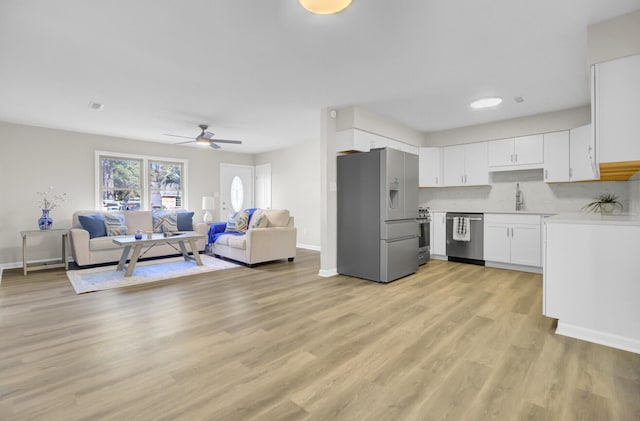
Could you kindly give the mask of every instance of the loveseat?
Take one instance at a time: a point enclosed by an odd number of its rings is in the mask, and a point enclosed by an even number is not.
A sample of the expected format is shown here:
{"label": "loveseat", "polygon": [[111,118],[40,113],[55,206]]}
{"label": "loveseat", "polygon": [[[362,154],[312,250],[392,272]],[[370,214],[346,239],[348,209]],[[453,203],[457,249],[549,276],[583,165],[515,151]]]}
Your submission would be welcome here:
{"label": "loveseat", "polygon": [[[134,235],[136,230],[140,230],[144,233],[151,232],[184,231],[192,231],[207,236],[208,224],[202,222],[194,224],[192,220],[194,213],[186,211],[177,212],[159,211],[114,211],[108,212],[91,210],[89,211],[78,211],[73,214],[70,238],[72,256],[77,265],[84,266],[118,261],[122,254],[122,247],[112,242],[117,236]],[[163,244],[152,247],[143,257],[155,257],[177,255],[177,251],[169,245]],[[198,251],[204,251],[206,244],[206,239],[196,241]]]}
{"label": "loveseat", "polygon": [[283,259],[294,260],[296,253],[297,230],[294,225],[294,218],[290,216],[289,211],[285,209],[254,209],[238,212],[226,223],[213,224],[209,230],[210,253],[218,257],[223,257],[244,263],[250,267],[258,263]]}

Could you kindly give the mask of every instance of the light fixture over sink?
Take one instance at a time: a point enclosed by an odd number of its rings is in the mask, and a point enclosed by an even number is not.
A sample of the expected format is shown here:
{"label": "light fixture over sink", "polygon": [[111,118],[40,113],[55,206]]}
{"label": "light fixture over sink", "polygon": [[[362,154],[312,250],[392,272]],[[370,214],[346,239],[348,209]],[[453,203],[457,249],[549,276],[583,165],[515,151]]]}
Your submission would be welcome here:
{"label": "light fixture over sink", "polygon": [[471,108],[478,109],[482,109],[487,108],[494,107],[502,103],[502,98],[498,97],[484,97],[486,98],[481,98],[470,103]]}
{"label": "light fixture over sink", "polygon": [[299,2],[304,8],[313,13],[318,14],[334,14],[339,12],[345,9],[351,4],[352,0],[299,0]]}

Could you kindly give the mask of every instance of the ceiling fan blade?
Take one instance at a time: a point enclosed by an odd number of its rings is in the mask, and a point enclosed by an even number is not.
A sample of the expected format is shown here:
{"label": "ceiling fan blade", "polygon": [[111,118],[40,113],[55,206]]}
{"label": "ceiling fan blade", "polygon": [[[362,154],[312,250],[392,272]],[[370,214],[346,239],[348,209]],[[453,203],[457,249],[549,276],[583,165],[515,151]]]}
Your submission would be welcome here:
{"label": "ceiling fan blade", "polygon": [[242,141],[234,140],[218,139],[214,139],[214,141],[219,143],[236,144],[242,144]]}
{"label": "ceiling fan blade", "polygon": [[216,149],[216,150],[221,148],[220,146],[212,142],[210,142],[210,147],[214,149]]}
{"label": "ceiling fan blade", "polygon": [[191,136],[185,136],[170,134],[162,134],[166,136],[177,137],[182,138],[189,139],[193,140],[195,138]]}
{"label": "ceiling fan blade", "polygon": [[215,134],[211,132],[207,131],[206,131],[200,136],[202,137],[211,140],[214,136]]}
{"label": "ceiling fan blade", "polygon": [[190,140],[192,141],[188,141],[175,143],[173,144],[177,145],[190,143],[194,143],[196,141],[194,140]]}

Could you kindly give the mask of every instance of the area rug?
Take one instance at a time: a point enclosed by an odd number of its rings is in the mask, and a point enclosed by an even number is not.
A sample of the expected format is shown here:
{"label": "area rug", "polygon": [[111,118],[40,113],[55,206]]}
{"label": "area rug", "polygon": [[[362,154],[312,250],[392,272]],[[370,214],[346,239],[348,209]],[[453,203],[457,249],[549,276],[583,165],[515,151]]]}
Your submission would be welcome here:
{"label": "area rug", "polygon": [[137,264],[131,277],[124,277],[124,271],[115,271],[117,265],[112,266],[66,271],[67,276],[77,294],[89,292],[116,288],[159,281],[179,277],[239,267],[239,265],[205,255],[201,255],[203,266],[198,266],[192,261],[186,261],[181,257],[141,262]]}

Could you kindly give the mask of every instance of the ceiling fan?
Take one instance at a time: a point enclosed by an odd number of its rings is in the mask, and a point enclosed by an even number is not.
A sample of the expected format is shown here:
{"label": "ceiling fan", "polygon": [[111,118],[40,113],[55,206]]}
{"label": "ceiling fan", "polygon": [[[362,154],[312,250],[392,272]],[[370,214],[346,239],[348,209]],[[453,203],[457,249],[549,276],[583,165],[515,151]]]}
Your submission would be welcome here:
{"label": "ceiling fan", "polygon": [[219,149],[222,147],[216,143],[239,144],[243,142],[236,140],[213,139],[214,133],[207,131],[208,125],[202,124],[198,126],[201,130],[201,134],[194,138],[192,137],[170,134],[164,134],[165,136],[178,137],[180,138],[193,139],[189,141],[176,143],[177,144],[195,143],[203,145],[208,145],[214,149]]}

